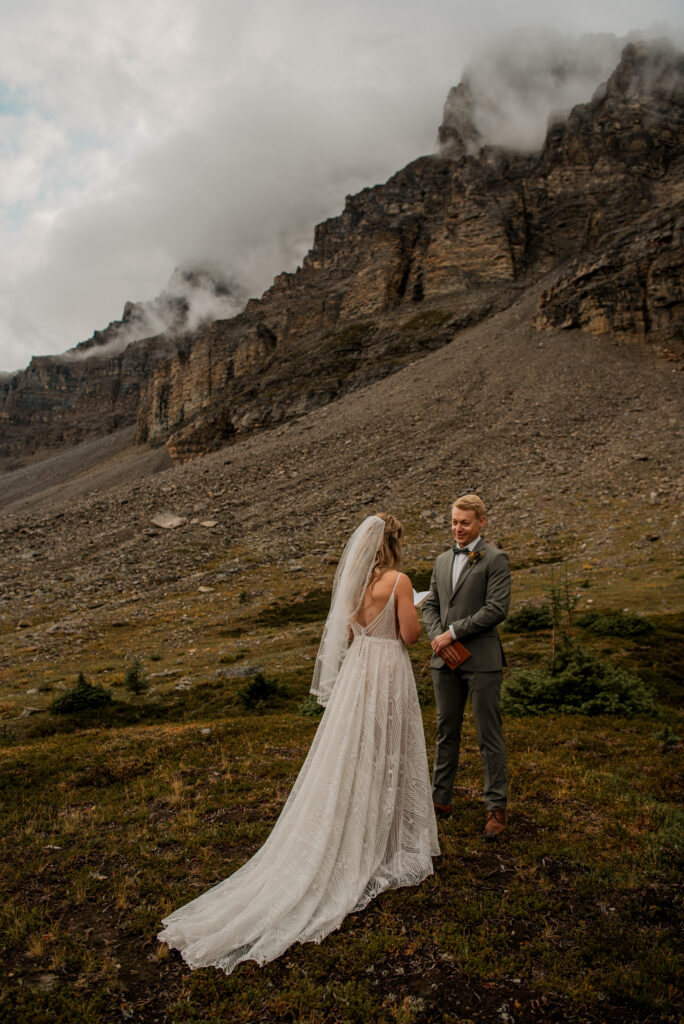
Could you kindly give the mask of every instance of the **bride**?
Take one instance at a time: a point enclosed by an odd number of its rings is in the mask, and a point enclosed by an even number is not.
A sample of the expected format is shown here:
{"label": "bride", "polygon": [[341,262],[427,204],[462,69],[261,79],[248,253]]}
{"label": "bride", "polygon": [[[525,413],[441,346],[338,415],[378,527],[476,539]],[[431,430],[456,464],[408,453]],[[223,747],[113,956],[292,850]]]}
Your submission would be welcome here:
{"label": "bride", "polygon": [[412,669],[405,645],[416,642],[420,632],[410,579],[399,571],[402,528],[396,517],[384,515],[368,517],[349,538],[335,576],[331,604],[316,662],[311,690],[326,708],[308,755],[280,816],[265,844],[241,869],[166,918],[159,939],[179,951],[190,967],[214,966],[230,973],[239,962],[250,959],[262,964],[279,957],[294,942],[320,941],[339,926],[347,914],[363,909],[371,899],[386,889],[417,884],[433,872],[432,859],[439,851],[422,724]]}

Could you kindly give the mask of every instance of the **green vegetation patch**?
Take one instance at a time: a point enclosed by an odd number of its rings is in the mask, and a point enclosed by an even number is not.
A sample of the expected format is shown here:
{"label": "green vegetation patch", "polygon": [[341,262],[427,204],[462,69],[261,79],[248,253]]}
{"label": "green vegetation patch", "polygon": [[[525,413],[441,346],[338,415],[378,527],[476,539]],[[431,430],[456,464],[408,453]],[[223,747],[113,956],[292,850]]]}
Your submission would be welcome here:
{"label": "green vegetation patch", "polygon": [[309,694],[300,702],[298,710],[301,715],[315,719],[321,717],[325,709],[312,694]]}
{"label": "green vegetation patch", "polygon": [[502,689],[501,704],[503,713],[522,715],[538,715],[552,712],[570,714],[599,715],[611,714],[624,715],[655,715],[657,711],[654,695],[635,674],[596,656],[576,645],[564,647],[557,657],[555,669],[517,669],[505,680]]}
{"label": "green vegetation patch", "polygon": [[505,629],[510,632],[517,633],[532,632],[551,628],[553,624],[551,610],[548,606],[528,605],[519,609],[508,617],[505,624]]}
{"label": "green vegetation patch", "polygon": [[593,611],[577,616],[576,624],[599,636],[630,637],[643,636],[653,632],[654,627],[650,620],[642,616],[623,612],[605,612]]}
{"label": "green vegetation patch", "polygon": [[261,711],[275,704],[288,695],[286,688],[276,681],[266,679],[263,673],[259,673],[238,690],[237,695],[240,702],[245,708]]}
{"label": "green vegetation patch", "polygon": [[361,321],[347,325],[340,329],[325,335],[325,340],[332,342],[337,346],[344,348],[359,348],[374,336],[378,329],[378,325],[371,321]]}
{"label": "green vegetation patch", "polygon": [[87,681],[83,672],[80,672],[76,684],[53,701],[50,706],[50,712],[61,715],[74,714],[91,711],[110,705],[113,700],[112,693],[100,684],[92,684]]}
{"label": "green vegetation patch", "polygon": [[[506,839],[490,845],[482,841],[481,769],[472,719],[466,718],[453,818],[439,825],[442,856],[435,874],[419,886],[386,892],[319,944],[295,945],[271,965],[242,964],[230,977],[212,969],[189,972],[180,957],[155,941],[162,917],[239,868],[264,842],[280,812],[311,743],[317,723],[294,712],[212,719],[210,732],[199,723],[139,725],[52,738],[0,751],[2,877],[0,1019],[15,1023],[109,1024],[119,1020],[263,1024],[450,1024],[504,1019],[498,1009],[506,1004],[513,1019],[536,1024],[675,1021],[683,1006],[676,984],[679,922],[676,903],[676,862],[683,820],[672,799],[679,769],[678,749],[657,739],[643,720],[565,716],[508,718],[505,725],[511,772],[511,799]],[[434,740],[434,712],[425,711],[427,745]]]}
{"label": "green vegetation patch", "polygon": [[454,316],[453,311],[442,309],[434,309],[432,310],[426,310],[414,316],[402,324],[402,331],[416,332],[438,328],[450,321]]}
{"label": "green vegetation patch", "polygon": [[430,589],[433,567],[431,564],[430,566],[421,568],[408,568],[404,570],[409,577],[415,590],[419,592]]}
{"label": "green vegetation patch", "polygon": [[323,621],[327,616],[330,607],[331,591],[327,589],[314,589],[298,600],[286,599],[274,602],[263,610],[256,620],[257,625],[263,627],[272,627],[288,625],[294,623],[303,623]]}
{"label": "green vegetation patch", "polygon": [[[147,619],[122,639],[118,626],[95,641],[64,648],[61,658],[36,662],[31,676],[18,657],[6,677],[20,694],[44,677],[56,686],[83,670],[87,678],[116,678],[114,702],[75,714],[37,714],[0,724],[0,945],[3,950],[0,1020],[20,1024],[146,1024],[166,1020],[171,1024],[460,1024],[510,1019],[527,1024],[648,1024],[674,1024],[684,1012],[677,962],[681,925],[677,904],[683,820],[676,797],[681,781],[682,714],[673,702],[684,645],[681,616],[648,614],[654,631],[635,635],[598,634],[581,625],[569,591],[555,589],[556,628],[505,633],[511,661],[524,671],[546,667],[553,639],[555,677],[568,671],[567,692],[583,687],[584,655],[571,671],[563,652],[577,636],[601,665],[635,671],[660,694],[673,694],[659,721],[640,715],[558,713],[507,715],[504,721],[511,785],[507,831],[495,845],[483,842],[482,769],[472,715],[467,710],[452,818],[438,823],[442,856],[423,885],[384,893],[319,944],[295,945],[271,965],[242,964],[230,977],[211,969],[190,972],[178,955],[155,941],[161,918],[238,869],[263,845],[281,811],[318,727],[318,705],[304,700],[330,592],[314,589],[293,601],[286,572],[280,582],[269,567],[266,583],[249,577],[255,594],[277,594],[270,607],[227,593],[219,611],[202,603],[169,605],[154,623]],[[429,761],[435,736],[427,637],[409,652],[421,695]],[[122,686],[126,668],[138,654],[151,672],[149,651],[163,650],[163,664],[146,693],[131,693]],[[251,708],[238,697],[250,679],[216,671],[242,660],[290,696],[255,693]],[[632,595],[615,592],[606,597],[612,607],[637,606]],[[218,639],[228,622],[245,633],[235,644]],[[408,572],[419,590],[429,586],[429,569]],[[529,600],[543,598],[536,582]]]}

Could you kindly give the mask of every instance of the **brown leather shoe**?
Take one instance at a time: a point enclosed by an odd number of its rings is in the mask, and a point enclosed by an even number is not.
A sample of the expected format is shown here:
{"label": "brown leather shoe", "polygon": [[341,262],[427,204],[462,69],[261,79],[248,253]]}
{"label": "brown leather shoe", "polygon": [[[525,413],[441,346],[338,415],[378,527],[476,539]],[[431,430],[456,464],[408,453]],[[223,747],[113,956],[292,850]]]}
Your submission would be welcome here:
{"label": "brown leather shoe", "polygon": [[488,810],[486,814],[485,829],[485,838],[488,840],[495,840],[504,830],[506,826],[506,813],[504,809],[499,807],[495,807]]}
{"label": "brown leather shoe", "polygon": [[434,803],[434,808],[437,819],[446,819],[450,817],[452,813],[452,805],[446,805]]}

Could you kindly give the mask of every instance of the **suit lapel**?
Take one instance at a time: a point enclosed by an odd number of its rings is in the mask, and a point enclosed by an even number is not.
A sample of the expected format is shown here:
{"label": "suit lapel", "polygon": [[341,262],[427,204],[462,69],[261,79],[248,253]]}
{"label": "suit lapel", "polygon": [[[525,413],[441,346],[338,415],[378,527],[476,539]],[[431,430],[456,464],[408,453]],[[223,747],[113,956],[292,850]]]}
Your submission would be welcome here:
{"label": "suit lapel", "polygon": [[[451,593],[451,578],[453,553],[451,551],[443,552],[442,561],[440,565],[440,575],[437,580],[438,588],[446,597],[446,604],[448,605]],[[440,597],[440,606],[442,606],[442,602]]]}

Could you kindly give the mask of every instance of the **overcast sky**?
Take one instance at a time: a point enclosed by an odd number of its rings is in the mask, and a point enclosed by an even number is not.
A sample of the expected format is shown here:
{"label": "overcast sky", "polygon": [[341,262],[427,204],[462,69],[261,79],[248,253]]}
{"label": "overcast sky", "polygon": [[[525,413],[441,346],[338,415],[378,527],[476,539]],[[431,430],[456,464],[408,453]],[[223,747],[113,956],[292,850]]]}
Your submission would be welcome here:
{"label": "overcast sky", "polygon": [[619,36],[658,25],[680,41],[684,38],[684,4],[679,0],[477,0],[209,0],[0,0],[0,371],[25,367],[32,355],[62,352],[121,316],[124,301],[150,299],[161,292],[176,266],[211,261],[235,276],[251,295],[259,295],[281,269],[293,270],[311,243],[314,224],[342,210],[345,195],[383,180],[414,157],[433,151],[446,92],[495,37],[522,27],[548,28],[572,35],[605,31]]}

